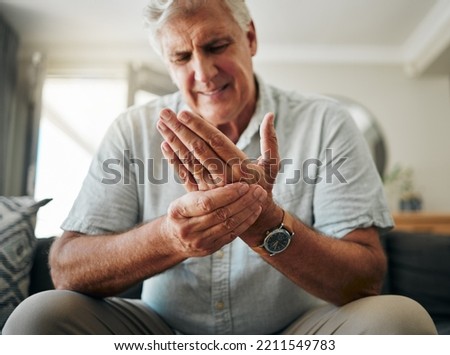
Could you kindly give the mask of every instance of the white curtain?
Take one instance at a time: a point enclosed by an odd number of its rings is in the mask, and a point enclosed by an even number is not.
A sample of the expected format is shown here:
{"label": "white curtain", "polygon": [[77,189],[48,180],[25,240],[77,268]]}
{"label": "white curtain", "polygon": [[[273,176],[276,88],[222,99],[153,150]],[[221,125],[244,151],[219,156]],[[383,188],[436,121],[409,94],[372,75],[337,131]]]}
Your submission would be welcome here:
{"label": "white curtain", "polygon": [[19,38],[15,32],[0,14],[0,195],[4,195],[6,187],[6,175],[7,157],[9,138],[10,127],[12,123],[14,115],[14,100],[17,84],[17,55],[19,44]]}
{"label": "white curtain", "polygon": [[36,53],[30,57],[19,60],[17,56],[19,48],[19,38],[11,28],[0,15],[0,76],[0,191],[0,195],[9,196],[34,195],[34,184],[38,137],[42,90],[45,72],[45,62],[42,54]]}

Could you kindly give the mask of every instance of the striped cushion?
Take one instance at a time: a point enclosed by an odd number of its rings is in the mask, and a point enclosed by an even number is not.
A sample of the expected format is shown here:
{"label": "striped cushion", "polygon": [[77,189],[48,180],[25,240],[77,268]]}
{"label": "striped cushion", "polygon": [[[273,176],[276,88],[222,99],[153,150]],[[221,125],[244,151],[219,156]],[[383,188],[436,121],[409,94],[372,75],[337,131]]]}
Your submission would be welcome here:
{"label": "striped cushion", "polygon": [[2,328],[7,319],[10,314],[19,303],[28,296],[29,274],[33,261],[33,254],[36,241],[34,234],[34,225],[36,214],[39,208],[51,201],[48,199],[37,202],[32,198],[27,196],[17,197],[0,197],[0,329]]}

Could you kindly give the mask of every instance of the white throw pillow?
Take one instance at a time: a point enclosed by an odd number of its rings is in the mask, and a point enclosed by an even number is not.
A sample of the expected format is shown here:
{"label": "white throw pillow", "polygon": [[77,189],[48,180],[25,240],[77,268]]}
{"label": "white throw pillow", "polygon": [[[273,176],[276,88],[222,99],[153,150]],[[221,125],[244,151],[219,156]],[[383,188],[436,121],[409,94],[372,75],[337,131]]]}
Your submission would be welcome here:
{"label": "white throw pillow", "polygon": [[34,230],[36,215],[40,207],[48,203],[52,199],[47,199],[36,202],[33,198],[28,196],[12,197],[6,197],[0,196],[0,329],[2,329],[4,324],[11,313],[18,304],[28,296],[28,289],[30,280],[29,273],[33,264],[34,249],[36,244],[36,239],[34,234]]}

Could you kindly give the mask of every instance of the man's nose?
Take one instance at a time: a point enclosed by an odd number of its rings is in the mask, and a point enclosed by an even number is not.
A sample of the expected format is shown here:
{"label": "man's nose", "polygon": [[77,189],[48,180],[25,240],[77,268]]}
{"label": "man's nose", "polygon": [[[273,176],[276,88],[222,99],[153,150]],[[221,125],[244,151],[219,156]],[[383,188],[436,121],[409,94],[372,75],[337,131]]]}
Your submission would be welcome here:
{"label": "man's nose", "polygon": [[194,58],[194,77],[196,81],[204,83],[208,83],[210,81],[217,75],[218,71],[213,59],[207,56],[198,56]]}

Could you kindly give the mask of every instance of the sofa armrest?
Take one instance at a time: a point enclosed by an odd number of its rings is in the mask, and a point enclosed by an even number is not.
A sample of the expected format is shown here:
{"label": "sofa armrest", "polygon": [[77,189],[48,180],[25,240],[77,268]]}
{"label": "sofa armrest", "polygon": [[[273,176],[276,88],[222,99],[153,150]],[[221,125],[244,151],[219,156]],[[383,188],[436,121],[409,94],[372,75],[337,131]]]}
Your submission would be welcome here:
{"label": "sofa armrest", "polygon": [[32,268],[30,272],[30,277],[29,294],[31,295],[46,290],[55,289],[50,275],[50,271],[48,263],[48,255],[50,247],[55,239],[55,237],[51,237],[49,238],[37,238],[37,244],[34,255],[34,259]]}

